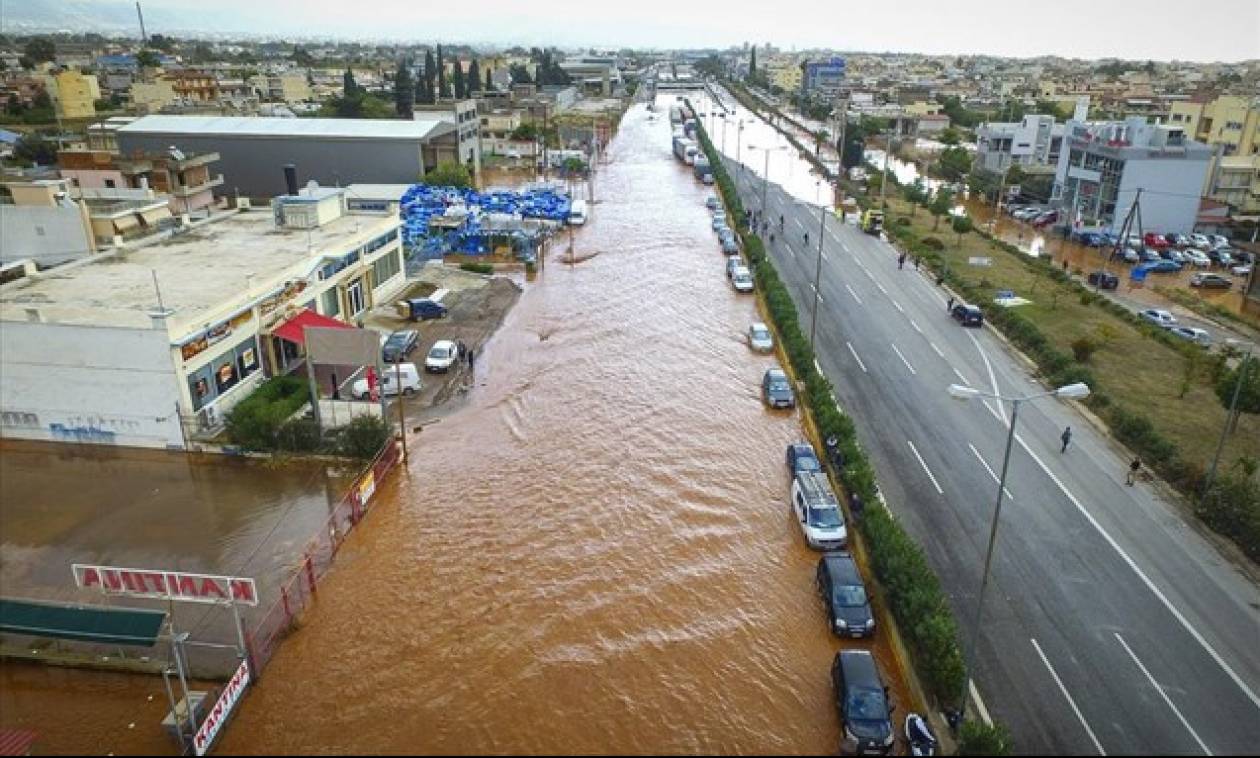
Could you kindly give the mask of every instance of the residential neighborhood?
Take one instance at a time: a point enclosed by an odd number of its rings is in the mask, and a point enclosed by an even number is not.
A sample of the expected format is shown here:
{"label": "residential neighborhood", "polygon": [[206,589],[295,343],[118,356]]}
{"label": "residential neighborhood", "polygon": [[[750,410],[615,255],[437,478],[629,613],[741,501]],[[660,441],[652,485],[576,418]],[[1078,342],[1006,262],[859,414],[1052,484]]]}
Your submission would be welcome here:
{"label": "residential neighborhood", "polygon": [[1122,40],[1064,33],[1086,7],[1073,0],[1039,26],[995,5],[979,17],[912,0],[893,9],[818,9],[818,19],[784,23],[777,8],[734,9],[708,0],[678,9],[521,8],[493,0],[454,11],[381,0],[370,14],[290,2],[179,7],[151,2],[34,0],[4,12],[0,52],[0,752],[6,755],[223,754],[723,754],[964,755],[1251,754],[1260,737],[1260,59],[1257,10],[1211,0],[1174,30],[1123,8],[1088,7],[1093,23],[1127,26]]}

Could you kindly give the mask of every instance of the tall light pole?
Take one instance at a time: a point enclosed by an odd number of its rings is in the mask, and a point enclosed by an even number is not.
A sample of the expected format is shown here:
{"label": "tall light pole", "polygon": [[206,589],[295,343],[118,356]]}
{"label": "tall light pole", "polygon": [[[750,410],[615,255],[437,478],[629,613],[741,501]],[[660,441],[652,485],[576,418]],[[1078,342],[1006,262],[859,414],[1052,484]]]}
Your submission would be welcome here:
{"label": "tall light pole", "polygon": [[987,393],[964,385],[954,384],[949,386],[948,393],[955,398],[964,401],[979,397],[993,398],[999,402],[1008,401],[1012,402],[1012,411],[994,509],[973,625],[970,637],[970,663],[964,658],[964,664],[967,674],[965,688],[962,696],[959,716],[961,721],[966,711],[967,696],[971,689],[978,656],[978,641],[981,625],[985,594],[987,589],[999,522],[1001,508],[1019,407],[1023,403],[1050,396],[1071,399],[1080,399],[1090,395],[1090,388],[1084,383],[1075,383],[1060,387],[1053,391],[1017,398],[1006,397],[995,393]]}
{"label": "tall light pole", "polygon": [[[1248,343],[1248,348],[1240,363],[1238,377],[1236,381],[1231,403],[1226,417],[1211,466],[1205,479],[1200,499],[1200,506],[1205,501],[1212,485],[1228,434],[1229,427],[1237,411],[1237,405],[1245,379],[1250,367],[1252,352],[1255,346],[1253,343]],[[1240,344],[1239,340],[1230,339],[1226,341],[1231,345]]]}
{"label": "tall light pole", "polygon": [[742,132],[744,128],[744,123],[743,119],[739,119],[737,123],[737,160],[742,171],[743,167],[742,156],[741,150],[742,136]]}
{"label": "tall light pole", "polygon": [[763,187],[761,207],[761,212],[764,219],[767,207],[768,171],[769,159],[770,152],[785,149],[785,146],[769,147],[759,147],[750,143],[750,151],[762,150],[765,154],[765,170],[763,176]]}
{"label": "tall light pole", "polygon": [[814,300],[811,318],[810,341],[811,351],[813,351],[814,345],[818,309],[820,302],[820,279],[825,229],[825,223],[827,212],[823,206],[819,204],[820,226],[818,238],[818,251],[816,263],[816,271],[814,283]]}

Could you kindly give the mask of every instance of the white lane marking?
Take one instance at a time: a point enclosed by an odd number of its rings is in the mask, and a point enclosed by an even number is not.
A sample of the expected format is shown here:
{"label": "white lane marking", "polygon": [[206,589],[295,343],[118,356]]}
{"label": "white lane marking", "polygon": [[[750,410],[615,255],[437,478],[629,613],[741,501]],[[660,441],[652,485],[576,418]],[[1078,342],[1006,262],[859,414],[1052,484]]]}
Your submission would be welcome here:
{"label": "white lane marking", "polygon": [[904,308],[894,299],[892,299],[892,302],[898,311],[904,314],[905,312]]}
{"label": "white lane marking", "polygon": [[1198,744],[1205,754],[1211,756],[1213,754],[1189,723],[1182,713],[1173,703],[1162,686],[1158,684],[1149,671],[1117,631],[1114,635],[1119,643],[1123,646],[1135,663],[1158,693]]}
{"label": "white lane marking", "polygon": [[861,360],[853,347],[851,343],[846,341],[846,345],[861,369],[865,373],[867,373],[867,369]]}
{"label": "white lane marking", "polygon": [[924,334],[921,328],[913,318],[911,317],[910,322],[915,331],[921,334]]}
{"label": "white lane marking", "polygon": [[944,359],[945,357],[943,353],[940,349],[935,343],[930,341],[929,343],[932,348],[940,358]]}
{"label": "white lane marking", "polygon": [[1083,727],[1098,751],[1099,755],[1106,756],[1105,751],[1075,702],[1062,682],[1059,676],[1035,639],[1030,637],[1032,643],[1041,659],[1048,670]]}
{"label": "white lane marking", "polygon": [[848,291],[857,302],[860,305],[862,305],[862,301],[852,287],[846,283],[845,286]]}
{"label": "white lane marking", "polygon": [[966,386],[970,386],[969,382],[966,378],[958,369],[954,368],[953,371],[962,384]]}
{"label": "white lane marking", "polygon": [[916,371],[913,367],[897,347],[894,343],[890,343],[894,351],[903,362],[911,373],[912,375],[916,375]]}
{"label": "white lane marking", "polygon": [[802,231],[803,233],[806,231],[804,226],[798,218],[794,216],[793,220]]}
{"label": "white lane marking", "polygon": [[[970,443],[967,443],[970,449],[994,481],[996,483],[1000,483],[1000,478],[989,465],[974,446]],[[1015,500],[1007,487],[1003,487],[1003,491],[1009,500]]]}
{"label": "white lane marking", "polygon": [[943,491],[936,479],[915,447],[912,441],[906,440],[909,446],[918,461],[930,479],[933,485],[939,494],[943,495]]}
{"label": "white lane marking", "polygon": [[977,712],[981,719],[986,725],[991,727],[993,723],[984,701],[981,698],[978,690],[973,679],[969,683],[969,692]]}
{"label": "white lane marking", "polygon": [[[976,338],[972,334],[968,333],[969,338],[981,356],[988,372],[990,378],[992,394],[1000,395],[994,370],[988,357]],[[1004,423],[1008,422],[1004,407],[999,402],[998,409],[1000,416]]]}
{"label": "white lane marking", "polygon": [[877,282],[876,281],[876,286],[881,292],[882,293],[886,295],[888,294],[887,289],[881,284]]}
{"label": "white lane marking", "polygon": [[1018,443],[1094,528],[1183,627],[1187,632],[1209,655],[1222,669],[1243,693],[1256,707],[1260,709],[1260,697],[1253,691],[1168,598],[1118,543],[1098,522],[1093,516],[1041,459],[1033,452],[1020,435],[1016,433],[1015,438]]}

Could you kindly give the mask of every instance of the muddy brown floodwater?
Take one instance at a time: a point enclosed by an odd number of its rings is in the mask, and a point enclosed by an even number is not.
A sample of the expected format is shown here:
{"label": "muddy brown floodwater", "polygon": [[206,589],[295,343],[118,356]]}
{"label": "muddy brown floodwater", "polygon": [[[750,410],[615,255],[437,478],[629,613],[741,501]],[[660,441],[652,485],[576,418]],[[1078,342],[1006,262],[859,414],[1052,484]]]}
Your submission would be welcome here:
{"label": "muddy brown floodwater", "polygon": [[352,535],[301,628],[283,646],[243,705],[220,748],[224,753],[345,752],[416,753],[820,753],[836,751],[841,737],[830,690],[829,663],[842,644],[830,637],[812,579],[818,555],[806,548],[788,512],[784,445],[802,435],[796,415],[766,411],[759,398],[759,379],[775,358],[750,354],[741,334],[757,316],[754,299],[731,291],[702,200],[708,194],[671,155],[667,96],[653,121],[638,104],[626,116],[601,175],[591,221],[576,236],[577,253],[600,253],[570,268],[562,242],[477,361],[478,384],[465,407],[413,437],[408,469],[383,487],[371,519]]}

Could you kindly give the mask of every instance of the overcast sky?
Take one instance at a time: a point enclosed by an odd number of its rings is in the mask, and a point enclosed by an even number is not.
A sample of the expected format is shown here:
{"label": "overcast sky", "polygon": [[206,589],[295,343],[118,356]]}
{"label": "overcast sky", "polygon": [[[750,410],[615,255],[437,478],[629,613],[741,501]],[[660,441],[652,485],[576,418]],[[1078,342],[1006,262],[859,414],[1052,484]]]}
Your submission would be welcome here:
{"label": "overcast sky", "polygon": [[1254,0],[1051,0],[1027,2],[1004,0],[896,0],[858,4],[851,0],[746,1],[742,0],[618,0],[599,2],[568,0],[533,2],[518,0],[203,0],[145,0],[146,9],[182,7],[186,13],[213,8],[213,24],[220,31],[251,31],[263,34],[298,34],[510,44],[552,44],[561,46],[698,47],[767,42],[786,48],[828,47],[847,50],[940,53],[982,53],[1027,57],[1048,54],[1087,58],[1116,57],[1132,59],[1230,61],[1260,58],[1260,2]]}

